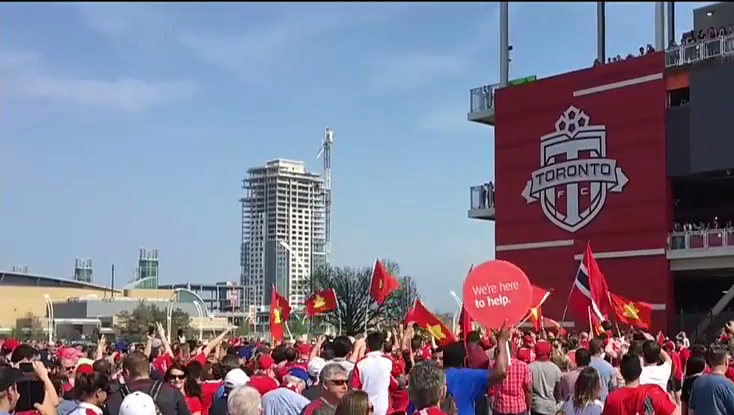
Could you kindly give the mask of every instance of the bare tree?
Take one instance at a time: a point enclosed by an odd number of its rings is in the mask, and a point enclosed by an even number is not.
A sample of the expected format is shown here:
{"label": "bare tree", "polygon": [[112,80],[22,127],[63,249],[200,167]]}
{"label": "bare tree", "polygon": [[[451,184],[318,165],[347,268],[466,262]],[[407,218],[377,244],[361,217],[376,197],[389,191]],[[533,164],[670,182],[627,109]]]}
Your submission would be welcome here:
{"label": "bare tree", "polygon": [[371,283],[372,267],[355,268],[326,266],[314,272],[310,282],[311,288],[314,292],[329,288],[334,289],[338,300],[338,309],[320,316],[320,320],[335,327],[339,326],[340,318],[342,330],[347,334],[352,335],[365,331],[365,313],[369,312],[367,316],[367,328],[373,329],[379,324],[384,326],[402,321],[405,315],[418,297],[417,289],[412,278],[408,277],[399,277],[399,267],[396,262],[384,259],[383,263],[392,275],[397,277],[399,284],[399,289],[391,294],[382,305],[378,305],[369,294],[369,288]]}

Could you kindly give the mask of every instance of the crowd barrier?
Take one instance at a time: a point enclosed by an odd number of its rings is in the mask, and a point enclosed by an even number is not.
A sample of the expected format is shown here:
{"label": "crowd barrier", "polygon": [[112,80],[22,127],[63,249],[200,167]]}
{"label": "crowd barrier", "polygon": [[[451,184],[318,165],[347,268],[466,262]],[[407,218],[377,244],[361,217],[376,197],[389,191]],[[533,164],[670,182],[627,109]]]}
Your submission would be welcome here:
{"label": "crowd barrier", "polygon": [[729,55],[734,55],[734,34],[726,36],[719,37],[673,47],[667,49],[665,53],[665,63],[667,68],[691,64],[701,61]]}
{"label": "crowd barrier", "polygon": [[734,229],[714,229],[716,230],[698,231],[674,232],[670,234],[668,242],[669,250],[709,249],[711,248],[734,247]]}

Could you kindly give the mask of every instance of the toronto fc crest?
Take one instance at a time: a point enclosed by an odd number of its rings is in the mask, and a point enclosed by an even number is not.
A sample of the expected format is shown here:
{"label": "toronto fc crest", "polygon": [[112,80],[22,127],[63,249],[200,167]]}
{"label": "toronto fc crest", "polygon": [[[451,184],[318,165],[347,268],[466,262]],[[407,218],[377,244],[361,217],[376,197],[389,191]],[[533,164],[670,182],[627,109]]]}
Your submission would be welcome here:
{"label": "toronto fc crest", "polygon": [[522,195],[528,204],[539,202],[545,216],[558,227],[570,233],[575,233],[591,223],[604,207],[608,193],[621,193],[628,181],[621,167],[617,167],[617,160],[608,158],[606,152],[606,127],[602,125],[590,125],[590,117],[575,106],[570,106],[560,117],[555,124],[555,131],[540,137],[540,168],[533,172],[524,189]]}

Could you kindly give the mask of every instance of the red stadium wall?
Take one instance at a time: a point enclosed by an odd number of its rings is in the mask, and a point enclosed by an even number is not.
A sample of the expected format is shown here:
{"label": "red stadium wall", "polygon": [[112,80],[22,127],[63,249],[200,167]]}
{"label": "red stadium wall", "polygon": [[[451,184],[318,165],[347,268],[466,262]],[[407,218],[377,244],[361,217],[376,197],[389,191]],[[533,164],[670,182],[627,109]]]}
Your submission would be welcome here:
{"label": "red stadium wall", "polygon": [[[549,317],[560,318],[578,266],[574,256],[581,253],[589,240],[611,290],[632,299],[658,304],[668,303],[670,288],[669,266],[664,252],[669,226],[669,208],[665,160],[665,108],[666,92],[663,57],[661,52],[620,62],[586,69],[498,91],[496,98],[495,156],[496,176],[496,232],[497,258],[511,261],[525,270],[533,283],[554,290],[543,310]],[[665,324],[665,313],[655,312],[655,321]]]}

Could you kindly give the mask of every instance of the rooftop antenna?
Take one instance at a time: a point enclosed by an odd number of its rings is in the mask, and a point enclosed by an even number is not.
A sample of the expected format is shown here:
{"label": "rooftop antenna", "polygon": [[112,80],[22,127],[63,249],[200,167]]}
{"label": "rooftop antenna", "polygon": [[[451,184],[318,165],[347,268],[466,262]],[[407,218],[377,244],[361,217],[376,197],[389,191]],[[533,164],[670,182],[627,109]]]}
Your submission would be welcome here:
{"label": "rooftop antenna", "polygon": [[320,150],[319,151],[316,157],[321,157],[323,160],[323,174],[325,181],[324,187],[325,191],[325,251],[327,258],[327,262],[331,250],[330,247],[330,224],[331,202],[331,147],[334,141],[334,131],[327,127],[325,131]]}

